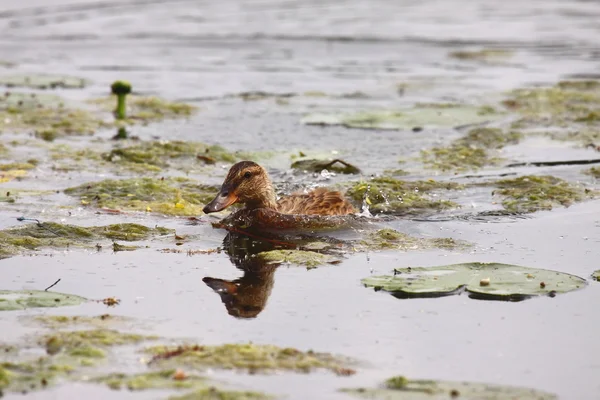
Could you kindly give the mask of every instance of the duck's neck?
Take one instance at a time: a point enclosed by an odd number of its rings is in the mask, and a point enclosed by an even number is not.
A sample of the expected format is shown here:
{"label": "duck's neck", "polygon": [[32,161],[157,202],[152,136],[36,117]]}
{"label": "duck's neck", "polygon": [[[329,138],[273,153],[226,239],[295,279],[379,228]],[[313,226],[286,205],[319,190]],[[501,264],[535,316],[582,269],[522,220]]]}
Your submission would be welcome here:
{"label": "duck's neck", "polygon": [[247,209],[266,208],[273,209],[277,209],[277,201],[275,192],[271,184],[269,184],[259,189],[255,196],[249,201],[245,203]]}

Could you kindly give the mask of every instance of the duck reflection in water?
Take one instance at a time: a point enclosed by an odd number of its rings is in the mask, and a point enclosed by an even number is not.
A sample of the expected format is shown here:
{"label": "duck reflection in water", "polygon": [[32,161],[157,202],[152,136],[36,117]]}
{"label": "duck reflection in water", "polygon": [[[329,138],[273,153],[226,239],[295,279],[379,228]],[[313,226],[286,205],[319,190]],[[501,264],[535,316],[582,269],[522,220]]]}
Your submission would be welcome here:
{"label": "duck reflection in water", "polygon": [[239,318],[255,318],[264,308],[271,293],[274,283],[274,275],[278,264],[267,264],[253,256],[260,252],[274,249],[275,245],[266,241],[257,240],[242,234],[229,232],[223,242],[223,249],[228,255],[233,264],[244,272],[243,276],[232,281],[210,277],[203,278],[203,282],[219,294],[229,314]]}

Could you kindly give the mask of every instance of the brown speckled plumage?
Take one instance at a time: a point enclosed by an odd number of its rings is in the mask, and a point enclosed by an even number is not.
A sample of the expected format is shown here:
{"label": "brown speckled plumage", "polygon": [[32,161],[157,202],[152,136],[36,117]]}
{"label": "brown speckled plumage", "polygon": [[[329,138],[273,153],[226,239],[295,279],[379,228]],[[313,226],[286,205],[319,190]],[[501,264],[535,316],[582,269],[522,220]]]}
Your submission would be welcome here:
{"label": "brown speckled plumage", "polygon": [[346,200],[340,191],[331,191],[325,188],[319,188],[307,193],[295,193],[277,200],[271,181],[265,169],[256,163],[249,161],[241,161],[231,167],[218,195],[204,209],[205,213],[220,211],[235,203],[244,204],[246,210],[262,208],[271,209],[283,214],[304,215],[346,215],[356,212],[354,206]]}

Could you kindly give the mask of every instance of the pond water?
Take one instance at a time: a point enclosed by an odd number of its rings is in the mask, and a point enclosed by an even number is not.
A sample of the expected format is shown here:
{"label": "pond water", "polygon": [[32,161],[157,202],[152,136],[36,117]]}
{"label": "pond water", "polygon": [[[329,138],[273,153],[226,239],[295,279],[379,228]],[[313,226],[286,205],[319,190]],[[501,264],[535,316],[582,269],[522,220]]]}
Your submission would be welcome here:
{"label": "pond water", "polygon": [[[210,227],[211,218],[201,216],[194,226],[186,219],[144,213],[102,214],[61,193],[47,194],[27,202],[0,203],[0,230],[17,225],[19,216],[84,226],[130,222],[175,229],[178,235],[188,235],[183,246],[176,247],[172,235],[145,240],[143,249],[114,253],[109,250],[51,249],[0,260],[1,290],[42,289],[61,278],[54,290],[98,300],[112,295],[121,301],[113,310],[94,302],[75,307],[4,312],[0,315],[0,343],[25,341],[41,328],[23,321],[31,315],[96,315],[108,312],[134,318],[126,328],[175,340],[214,345],[249,342],[330,352],[360,361],[352,378],[329,373],[252,375],[211,370],[207,374],[242,389],[262,391],[292,399],[351,399],[337,389],[348,387],[373,387],[395,374],[415,378],[478,382],[527,387],[555,394],[562,399],[600,399],[600,322],[596,308],[600,301],[600,284],[588,278],[600,265],[600,201],[594,200],[519,217],[459,218],[481,211],[497,209],[490,190],[474,187],[451,194],[462,209],[424,218],[398,217],[374,219],[380,225],[423,238],[447,237],[474,243],[471,248],[454,250],[376,251],[344,254],[343,262],[311,269],[285,263],[265,276],[267,292],[254,319],[235,318],[204,278],[232,280],[244,277],[243,263],[227,252],[187,255],[188,250],[222,247],[227,232]],[[407,168],[409,180],[431,178],[468,183],[469,176],[419,168],[413,156],[421,150],[449,143],[466,132],[452,127],[416,130],[349,129],[343,126],[314,126],[299,123],[305,114],[410,107],[417,103],[458,103],[476,105],[498,102],[504,92],[531,84],[553,85],[563,79],[600,79],[600,3],[592,1],[358,1],[307,1],[275,0],[218,2],[179,0],[74,0],[0,1],[0,62],[0,75],[48,73],[81,77],[92,81],[85,89],[54,91],[74,102],[105,95],[114,79],[129,80],[137,93],[195,104],[200,110],[190,118],[129,127],[130,134],[146,139],[194,141],[265,155],[259,162],[268,168],[279,191],[348,182],[346,175],[292,173],[289,168],[291,152],[337,156],[361,168],[363,178],[390,169]],[[399,267],[442,265],[475,261],[513,264],[559,271],[589,279],[589,287],[572,293],[517,302],[472,300],[467,295],[403,300],[363,287],[360,280],[371,275],[384,275]],[[1,191],[28,189],[59,191],[99,179],[136,177],[131,170],[81,168],[67,173],[54,170],[46,146],[15,146],[11,161],[38,158],[42,162],[24,179],[0,184]],[[538,136],[501,149],[502,157],[521,162],[600,158],[596,150]],[[47,390],[27,394],[27,398],[167,398],[172,391],[115,392],[98,385],[66,383]],[[582,165],[484,169],[483,175],[516,174],[552,175],[598,189],[598,180],[582,174]],[[67,136],[54,141],[77,148],[112,149],[115,129],[104,129],[91,136]],[[448,55],[453,52],[484,49],[511,50],[509,59],[467,61]],[[184,176],[212,185],[221,184],[230,164],[220,163],[214,168],[193,170]],[[128,348],[105,369],[135,373],[143,368],[134,349]],[[2,132],[0,143],[35,139],[24,133]],[[270,94],[252,102],[239,99],[243,91]],[[180,248],[182,253],[160,253],[163,248]],[[347,232],[332,236],[343,239],[361,233]],[[180,171],[166,169],[164,175],[183,175]],[[5,399],[21,398],[21,394],[5,393]]]}

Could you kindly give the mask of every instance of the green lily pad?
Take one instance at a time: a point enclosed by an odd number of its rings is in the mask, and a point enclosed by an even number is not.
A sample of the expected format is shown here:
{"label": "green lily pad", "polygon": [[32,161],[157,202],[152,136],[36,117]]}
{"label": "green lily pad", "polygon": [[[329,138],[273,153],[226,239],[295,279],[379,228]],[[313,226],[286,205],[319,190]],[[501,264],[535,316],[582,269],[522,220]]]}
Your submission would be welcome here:
{"label": "green lily pad", "polygon": [[65,89],[80,89],[85,88],[89,82],[82,78],[67,76],[40,74],[30,74],[28,75],[16,75],[0,77],[0,86],[12,88],[13,87],[20,87],[36,89],[54,89],[58,88]]}
{"label": "green lily pad", "polygon": [[394,276],[375,276],[366,278],[361,281],[365,286],[389,292],[400,298],[423,297],[438,297],[460,293],[464,291],[469,292],[469,297],[490,300],[520,301],[533,296],[546,295],[553,296],[559,293],[564,293],[584,287],[588,283],[583,279],[576,276],[559,272],[498,263],[465,263],[436,267],[400,268],[394,269]]}
{"label": "green lily pad", "polygon": [[527,388],[464,382],[455,382],[428,380],[410,380],[402,376],[398,376],[389,379],[382,388],[372,388],[341,389],[342,392],[358,397],[377,400],[413,400],[442,399],[481,400],[556,400],[556,395]]}
{"label": "green lily pad", "polygon": [[457,105],[453,107],[429,105],[430,106],[394,111],[387,110],[381,111],[364,111],[351,114],[308,114],[301,122],[307,125],[323,125],[327,126],[340,125],[349,128],[391,130],[410,130],[416,127],[452,127],[486,122],[497,118],[496,114],[492,112],[486,107],[476,107],[464,105]]}
{"label": "green lily pad", "polygon": [[54,292],[37,290],[23,291],[18,291],[0,290],[0,311],[23,310],[21,309],[71,306],[78,305],[89,300],[82,297],[78,296]]}

